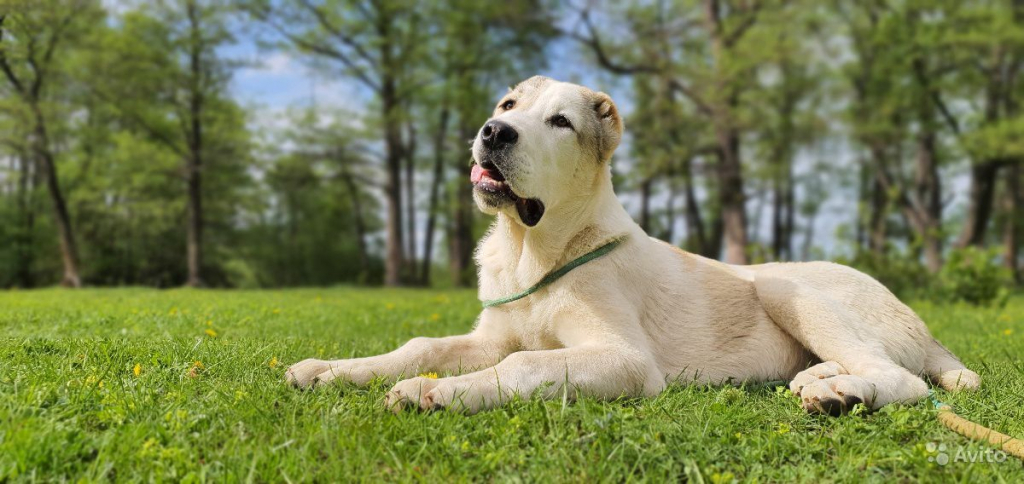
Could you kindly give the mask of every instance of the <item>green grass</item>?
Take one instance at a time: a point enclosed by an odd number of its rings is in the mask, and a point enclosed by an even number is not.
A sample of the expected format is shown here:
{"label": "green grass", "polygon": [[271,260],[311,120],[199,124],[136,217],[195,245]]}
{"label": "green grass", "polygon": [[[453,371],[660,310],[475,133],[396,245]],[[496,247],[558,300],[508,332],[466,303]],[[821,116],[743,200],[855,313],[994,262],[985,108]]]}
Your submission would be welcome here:
{"label": "green grass", "polygon": [[[283,385],[284,367],[303,358],[364,356],[387,351],[416,335],[436,336],[466,332],[471,326],[478,308],[474,293],[404,290],[322,289],[255,292],[126,289],[67,291],[0,292],[0,481],[43,480],[292,481],[389,480],[453,480],[604,481],[688,479],[708,482],[806,480],[892,481],[899,480],[1022,481],[1024,470],[1012,457],[1003,463],[954,462],[958,447],[974,453],[987,449],[943,428],[926,402],[837,418],[810,416],[799,409],[795,398],[783,390],[674,386],[656,398],[606,402],[584,399],[574,404],[525,398],[501,409],[470,416],[443,412],[390,414],[380,404],[389,386],[381,381],[365,389],[339,385],[307,393]],[[942,396],[964,416],[1012,435],[1024,436],[1024,297],[1016,297],[1003,309],[914,303],[936,336],[986,379],[981,393]],[[951,460],[945,467],[932,462],[927,443],[943,444]]]}

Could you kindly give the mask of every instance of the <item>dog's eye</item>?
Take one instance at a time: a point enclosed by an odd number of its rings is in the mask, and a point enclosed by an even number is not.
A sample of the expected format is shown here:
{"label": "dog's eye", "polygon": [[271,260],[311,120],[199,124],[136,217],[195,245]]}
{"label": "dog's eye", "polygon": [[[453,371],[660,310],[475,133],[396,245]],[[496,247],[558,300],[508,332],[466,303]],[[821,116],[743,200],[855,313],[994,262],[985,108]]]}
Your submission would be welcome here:
{"label": "dog's eye", "polygon": [[515,100],[506,100],[501,106],[502,109],[507,111],[508,110],[512,109],[515,105]]}
{"label": "dog's eye", "polygon": [[554,115],[549,121],[552,125],[561,128],[572,128],[572,124],[570,122],[565,116],[561,115]]}

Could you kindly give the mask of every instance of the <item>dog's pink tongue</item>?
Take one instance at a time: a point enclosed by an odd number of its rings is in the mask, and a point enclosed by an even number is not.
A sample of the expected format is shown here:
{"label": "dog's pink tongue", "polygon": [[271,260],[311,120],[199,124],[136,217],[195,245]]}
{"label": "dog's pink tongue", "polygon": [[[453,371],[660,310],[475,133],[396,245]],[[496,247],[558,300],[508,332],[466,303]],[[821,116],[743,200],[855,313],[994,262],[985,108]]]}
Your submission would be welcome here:
{"label": "dog's pink tongue", "polygon": [[482,178],[486,170],[476,164],[472,165],[471,176],[470,178],[472,183],[478,183]]}

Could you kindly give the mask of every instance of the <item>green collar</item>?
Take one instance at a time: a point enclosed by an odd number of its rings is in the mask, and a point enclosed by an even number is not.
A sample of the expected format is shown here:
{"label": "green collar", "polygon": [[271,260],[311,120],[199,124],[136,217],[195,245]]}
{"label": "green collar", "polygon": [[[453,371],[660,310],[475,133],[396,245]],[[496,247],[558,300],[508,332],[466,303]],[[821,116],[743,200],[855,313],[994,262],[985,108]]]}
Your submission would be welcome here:
{"label": "green collar", "polygon": [[617,237],[593,250],[573,260],[564,266],[548,273],[536,284],[521,292],[498,299],[481,301],[483,308],[488,308],[502,305],[522,299],[551,284],[559,279],[574,269],[578,267],[603,256],[611,252],[629,238],[628,234]]}

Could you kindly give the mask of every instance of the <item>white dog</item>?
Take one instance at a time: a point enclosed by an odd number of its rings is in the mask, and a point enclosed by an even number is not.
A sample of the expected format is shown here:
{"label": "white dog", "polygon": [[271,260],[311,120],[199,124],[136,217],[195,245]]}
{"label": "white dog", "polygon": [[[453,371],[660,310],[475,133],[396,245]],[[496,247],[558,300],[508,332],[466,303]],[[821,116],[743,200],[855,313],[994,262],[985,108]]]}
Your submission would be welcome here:
{"label": "white dog", "polygon": [[[873,278],[845,266],[824,262],[734,266],[691,254],[647,236],[623,208],[613,191],[609,161],[622,136],[623,124],[610,96],[575,85],[535,76],[508,91],[474,141],[472,179],[477,206],[497,218],[476,252],[481,300],[488,302],[471,334],[441,338],[415,338],[393,352],[378,356],[337,361],[305,360],[287,369],[286,380],[302,388],[341,379],[361,385],[380,375],[394,380],[428,371],[454,375],[436,379],[416,377],[399,381],[385,398],[388,408],[452,408],[472,412],[495,407],[515,395],[551,397],[580,394],[609,399],[625,395],[656,395],[674,381],[719,384],[787,379],[808,412],[840,414],[859,402],[875,409],[892,402],[915,402],[928,394],[924,375],[948,390],[977,389],[981,379],[932,337],[920,318]],[[547,275],[590,253],[585,262],[539,289],[529,290]],[[524,291],[530,294],[513,301],[504,301]]]}

